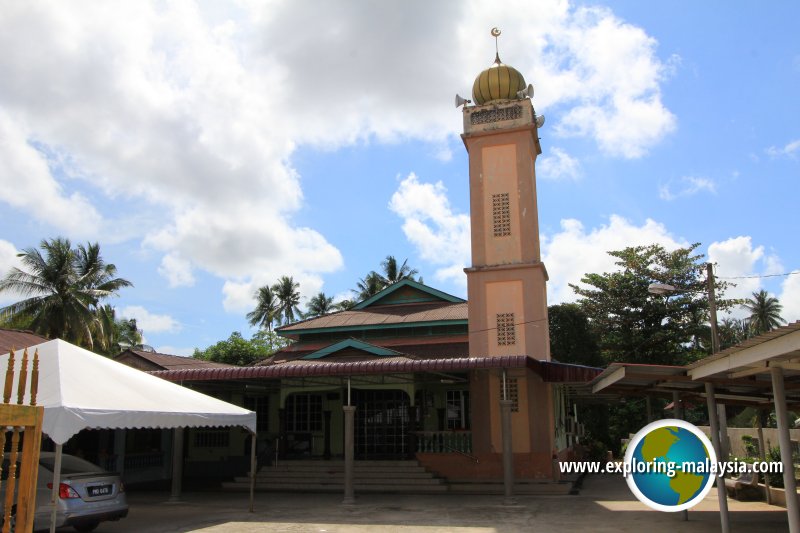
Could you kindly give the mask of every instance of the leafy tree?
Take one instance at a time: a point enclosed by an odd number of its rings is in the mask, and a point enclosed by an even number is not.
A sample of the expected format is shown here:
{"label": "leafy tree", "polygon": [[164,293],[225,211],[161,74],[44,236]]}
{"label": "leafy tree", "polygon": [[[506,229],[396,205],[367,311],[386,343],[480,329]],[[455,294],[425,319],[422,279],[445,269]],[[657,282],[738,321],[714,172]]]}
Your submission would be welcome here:
{"label": "leafy tree", "polygon": [[397,260],[393,255],[388,255],[385,260],[381,262],[382,273],[381,278],[384,288],[405,279],[409,279],[413,280],[418,271],[407,265],[407,259],[403,261],[402,265],[398,266]]}
{"label": "leafy tree", "polygon": [[548,306],[548,310],[551,354],[552,358],[560,362],[593,366],[602,366],[604,362],[601,356],[596,334],[592,329],[586,314],[579,305],[571,303]]}
{"label": "leafy tree", "polygon": [[295,321],[295,316],[300,317],[301,313],[299,307],[300,300],[299,283],[295,282],[291,276],[284,275],[271,288],[278,302],[276,317],[283,317],[283,323],[287,324]]}
{"label": "leafy tree", "polygon": [[749,323],[753,330],[754,335],[765,333],[780,326],[786,322],[780,315],[782,310],[782,306],[777,298],[771,296],[763,289],[759,291],[752,293],[752,298],[746,299],[743,305],[750,312]]}
{"label": "leafy tree", "polygon": [[382,276],[375,271],[371,271],[368,275],[357,283],[357,287],[354,292],[356,293],[359,301],[363,301],[371,297],[381,291],[385,287]]}
{"label": "leafy tree", "polygon": [[272,355],[276,351],[290,343],[288,339],[278,336],[275,332],[262,329],[249,340],[244,338],[240,332],[233,332],[227,340],[220,341],[202,350],[195,348],[193,358],[240,366],[250,365]]}
{"label": "leafy tree", "polygon": [[[586,274],[581,280],[588,288],[570,285],[580,297],[579,305],[586,314],[599,339],[601,353],[605,361],[681,365],[705,355],[700,340],[705,333],[703,318],[707,316],[708,304],[702,254],[693,255],[699,244],[669,252],[660,245],[630,247],[623,250],[608,252],[615,258],[619,271],[601,274]],[[664,296],[649,295],[648,286],[654,282],[676,286],[676,292]],[[719,310],[727,309],[732,303],[722,298],[727,283],[716,280],[717,306]]]}
{"label": "leafy tree", "polygon": [[306,317],[315,317],[328,314],[336,310],[336,308],[333,303],[333,297],[326,296],[324,292],[320,292],[315,296],[310,299],[307,308]]}
{"label": "leafy tree", "polygon": [[273,323],[278,317],[279,314],[278,309],[279,305],[275,294],[271,288],[265,285],[259,288],[256,294],[257,303],[255,309],[246,315],[250,325],[271,331]]}
{"label": "leafy tree", "polygon": [[25,299],[0,309],[0,320],[27,322],[32,330],[49,338],[59,338],[94,349],[96,343],[100,348],[105,344],[111,324],[108,313],[100,305],[101,301],[116,294],[122,288],[132,286],[129,281],[118,277],[115,265],[107,263],[101,257],[99,245],[95,243],[80,244],[75,249],[67,238],[58,238],[42,241],[38,249],[28,248],[17,256],[21,258],[23,269],[12,268],[0,284],[0,291],[21,295]]}

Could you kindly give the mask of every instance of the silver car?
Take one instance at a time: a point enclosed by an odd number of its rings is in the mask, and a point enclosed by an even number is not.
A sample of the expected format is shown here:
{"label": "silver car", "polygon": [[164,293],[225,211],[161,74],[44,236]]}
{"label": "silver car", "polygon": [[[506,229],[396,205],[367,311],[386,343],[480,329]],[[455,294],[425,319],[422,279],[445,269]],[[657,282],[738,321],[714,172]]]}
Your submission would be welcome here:
{"label": "silver car", "polygon": [[[76,456],[63,454],[62,458],[56,518],[56,526],[73,526],[78,532],[88,532],[93,530],[103,521],[118,520],[128,515],[128,507],[124,487],[119,475],[105,471],[96,465]],[[52,509],[50,504],[55,456],[54,452],[41,452],[38,471],[34,530],[49,529]],[[4,464],[3,473],[8,471]]]}

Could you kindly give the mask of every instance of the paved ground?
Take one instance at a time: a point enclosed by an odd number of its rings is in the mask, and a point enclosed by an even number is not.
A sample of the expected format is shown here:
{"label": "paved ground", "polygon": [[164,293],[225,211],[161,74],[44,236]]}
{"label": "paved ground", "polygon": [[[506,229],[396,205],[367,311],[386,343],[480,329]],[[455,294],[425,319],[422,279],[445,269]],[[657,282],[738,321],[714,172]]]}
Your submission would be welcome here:
{"label": "paved ground", "polygon": [[[131,511],[127,519],[101,525],[97,533],[140,533],[193,532],[216,533],[287,532],[357,532],[436,533],[567,532],[576,531],[669,533],[719,531],[719,517],[715,490],[689,513],[689,522],[683,522],[681,513],[664,513],[652,511],[633,498],[621,476],[594,476],[586,479],[579,496],[519,496],[515,506],[503,506],[500,496],[450,495],[420,496],[392,495],[362,495],[354,506],[341,506],[341,496],[328,494],[257,494],[255,513],[248,513],[247,494],[207,492],[186,493],[184,502],[176,504],[164,503],[168,495],[160,492],[130,492]],[[785,510],[758,502],[739,502],[730,500],[732,530],[750,533],[788,531]]]}

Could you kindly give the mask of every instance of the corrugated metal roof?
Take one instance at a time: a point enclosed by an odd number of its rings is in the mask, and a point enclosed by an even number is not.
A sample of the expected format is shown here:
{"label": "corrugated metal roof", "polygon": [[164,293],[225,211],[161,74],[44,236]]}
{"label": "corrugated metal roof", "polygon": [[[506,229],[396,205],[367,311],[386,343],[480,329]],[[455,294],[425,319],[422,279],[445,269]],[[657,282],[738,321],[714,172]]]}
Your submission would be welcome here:
{"label": "corrugated metal roof", "polygon": [[687,369],[692,369],[723,358],[727,356],[751,347],[759,345],[765,342],[794,332],[800,330],[800,320],[772,330],[768,332],[746,340],[741,343],[731,347],[686,366]]}
{"label": "corrugated metal roof", "polygon": [[45,342],[49,339],[30,331],[19,330],[0,328],[0,354],[7,354],[11,349],[18,350]]}
{"label": "corrugated metal roof", "polygon": [[523,355],[495,356],[434,359],[378,358],[369,360],[333,362],[323,361],[298,361],[262,366],[155,371],[149,373],[171,381],[215,381],[245,379],[272,379],[314,376],[340,376],[399,373],[464,371],[482,369],[521,368],[527,367],[540,374],[547,382],[587,381],[600,373],[600,369],[547,361],[538,361]]}
{"label": "corrugated metal roof", "polygon": [[125,352],[129,352],[156,365],[160,366],[167,370],[187,368],[226,368],[235,366],[227,364],[174,355],[133,349],[129,349],[115,357],[115,359],[121,357]]}
{"label": "corrugated metal roof", "polygon": [[282,333],[299,333],[305,330],[312,330],[328,328],[339,328],[375,325],[409,324],[417,322],[431,322],[457,320],[467,320],[467,302],[463,303],[438,303],[399,305],[374,306],[361,310],[347,310],[306,320],[282,327],[277,330]]}

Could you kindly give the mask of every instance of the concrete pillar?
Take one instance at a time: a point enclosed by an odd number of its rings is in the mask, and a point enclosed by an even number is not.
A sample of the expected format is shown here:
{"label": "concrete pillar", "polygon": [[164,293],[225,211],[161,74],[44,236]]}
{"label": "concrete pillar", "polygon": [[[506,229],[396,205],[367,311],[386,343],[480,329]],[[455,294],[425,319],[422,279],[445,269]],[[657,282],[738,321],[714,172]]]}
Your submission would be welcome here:
{"label": "concrete pillar", "polygon": [[345,460],[344,483],[344,498],[342,504],[351,505],[355,503],[354,490],[354,415],[356,408],[355,406],[347,405],[343,406],[344,418],[344,427],[345,431],[344,438],[344,456]]}
{"label": "concrete pillar", "polygon": [[726,406],[723,404],[717,404],[717,410],[720,430],[720,441],[722,456],[717,459],[721,461],[728,461],[730,454],[730,442],[727,429],[727,415]]}
{"label": "concrete pillar", "polygon": [[[764,464],[766,461],[766,443],[764,438],[762,417],[766,414],[764,409],[758,409],[756,418],[757,422],[757,427],[759,446],[759,458]],[[766,496],[767,505],[772,505],[770,477],[768,473],[764,473],[764,480]]]}
{"label": "concrete pillar", "polygon": [[171,493],[169,500],[171,502],[176,502],[180,501],[182,489],[183,461],[183,456],[184,428],[175,428],[173,432],[172,476]]}
{"label": "concrete pillar", "polygon": [[681,397],[679,392],[673,392],[673,418],[683,420],[685,415],[682,402]]}
{"label": "concrete pillar", "polygon": [[256,480],[257,470],[257,457],[256,453],[257,447],[257,433],[251,433],[250,468],[250,492],[249,511],[254,513],[254,497]]}
{"label": "concrete pillar", "polygon": [[796,493],[797,488],[795,479],[789,430],[789,423],[786,403],[783,370],[780,366],[770,366],[772,382],[781,456],[781,460],[783,464],[783,471],[784,487],[786,495],[787,511],[790,533],[800,533],[800,509]]}
{"label": "concrete pillar", "polygon": [[513,497],[514,469],[513,462],[513,454],[511,428],[511,410],[514,402],[511,400],[500,400],[503,456],[504,492],[504,505],[512,505],[516,503]]}
{"label": "concrete pillar", "polygon": [[[706,382],[705,387],[707,398],[707,407],[709,419],[712,441],[716,453],[719,459],[721,452],[719,426],[717,414],[717,408],[715,396],[714,384]],[[730,528],[727,501],[727,493],[723,478],[716,477],[716,481],[720,513],[721,529],[722,533],[730,533]]]}

